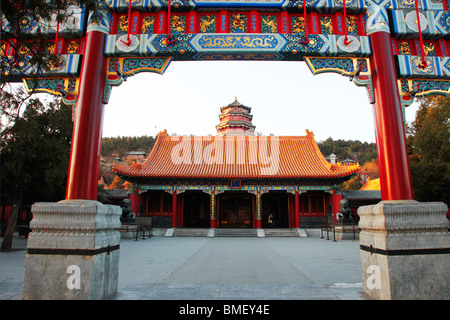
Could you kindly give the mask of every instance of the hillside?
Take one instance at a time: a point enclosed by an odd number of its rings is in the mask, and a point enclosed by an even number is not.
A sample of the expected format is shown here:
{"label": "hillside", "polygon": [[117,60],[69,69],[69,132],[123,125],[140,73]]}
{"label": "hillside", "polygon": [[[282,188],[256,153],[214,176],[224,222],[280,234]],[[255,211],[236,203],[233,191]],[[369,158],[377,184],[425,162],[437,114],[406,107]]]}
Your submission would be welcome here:
{"label": "hillside", "polygon": [[104,182],[108,187],[114,182],[115,174],[112,170],[113,163],[122,162],[132,164],[133,162],[140,161],[127,155],[128,152],[137,151],[144,151],[147,156],[149,154],[156,140],[155,137],[147,136],[143,136],[139,137],[106,137],[102,138],[102,143],[99,181],[102,177]]}
{"label": "hillside", "polygon": [[338,161],[343,161],[346,159],[351,159],[363,165],[367,162],[371,162],[373,159],[377,159],[376,144],[374,143],[361,142],[357,140],[333,140],[331,137],[324,141],[317,142],[319,148],[324,156],[327,157],[333,153],[337,156]]}
{"label": "hillside", "polygon": [[125,156],[127,152],[134,151],[144,151],[148,154],[153,147],[153,146],[157,138],[150,136],[142,136],[140,137],[108,137],[102,138],[102,142],[101,157],[109,157],[113,155],[121,158]]}

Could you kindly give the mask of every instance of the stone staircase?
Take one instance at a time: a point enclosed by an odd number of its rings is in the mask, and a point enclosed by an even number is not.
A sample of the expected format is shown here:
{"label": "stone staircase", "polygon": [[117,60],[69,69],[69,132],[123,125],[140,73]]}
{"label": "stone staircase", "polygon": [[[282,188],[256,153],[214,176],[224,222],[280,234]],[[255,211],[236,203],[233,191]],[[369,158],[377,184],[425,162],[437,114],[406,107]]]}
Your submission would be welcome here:
{"label": "stone staircase", "polygon": [[264,229],[265,237],[299,237],[299,233],[298,232],[296,229]]}
{"label": "stone staircase", "polygon": [[204,228],[176,228],[173,232],[172,236],[175,237],[207,237],[208,235],[208,230],[210,229]]}
{"label": "stone staircase", "polygon": [[215,229],[201,228],[170,228],[166,231],[165,236],[178,237],[264,237],[273,237],[271,238],[280,237],[307,237],[306,232],[300,229],[262,229],[240,228],[219,228]]}
{"label": "stone staircase", "polygon": [[257,237],[257,231],[256,229],[238,228],[228,228],[224,229],[216,229],[215,232],[215,237]]}

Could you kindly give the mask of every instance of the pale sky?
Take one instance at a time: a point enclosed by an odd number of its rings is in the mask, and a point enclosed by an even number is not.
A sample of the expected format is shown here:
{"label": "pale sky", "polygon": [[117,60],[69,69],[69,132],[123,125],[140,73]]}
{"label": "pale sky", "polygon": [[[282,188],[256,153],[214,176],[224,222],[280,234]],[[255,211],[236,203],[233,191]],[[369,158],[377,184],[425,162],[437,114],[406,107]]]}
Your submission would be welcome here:
{"label": "pale sky", "polygon": [[[357,86],[346,77],[330,73],[313,76],[305,62],[196,62],[181,62],[173,61],[164,74],[142,73],[131,77],[119,87],[113,87],[109,104],[105,107],[103,137],[154,135],[165,128],[169,134],[188,135],[216,135],[215,127],[219,121],[220,108],[233,102],[236,96],[240,103],[252,108],[253,120],[256,130],[264,135],[305,135],[305,129],[313,130],[317,142],[329,138],[375,142],[373,107],[369,102],[365,88]],[[414,121],[417,102],[406,109],[406,121]]]}
{"label": "pale sky", "polygon": [[[243,104],[252,108],[253,122],[257,131],[264,135],[305,135],[305,129],[313,131],[317,142],[329,138],[375,142],[373,107],[369,104],[365,87],[358,87],[346,77],[330,73],[313,76],[304,62],[196,62],[184,62],[174,61],[168,67],[165,74],[143,73],[130,77],[121,85],[113,88],[110,101],[105,110],[103,129],[103,137],[156,135],[159,131],[166,129],[169,134],[188,135],[215,135],[221,107],[233,102],[235,97]],[[406,109],[406,121],[414,120],[417,102]]]}

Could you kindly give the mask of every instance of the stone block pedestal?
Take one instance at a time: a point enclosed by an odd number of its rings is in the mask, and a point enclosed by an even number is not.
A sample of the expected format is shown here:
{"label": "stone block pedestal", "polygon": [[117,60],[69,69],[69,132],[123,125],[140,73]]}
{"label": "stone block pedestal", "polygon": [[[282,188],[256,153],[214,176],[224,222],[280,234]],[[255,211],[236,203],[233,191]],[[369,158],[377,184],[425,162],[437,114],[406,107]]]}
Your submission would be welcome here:
{"label": "stone block pedestal", "polygon": [[66,200],[56,203],[37,203],[32,206],[33,219],[30,224],[32,230],[28,238],[22,298],[35,300],[50,299],[55,300],[68,299],[86,300],[111,298],[117,293],[118,281],[120,235],[118,230],[121,224],[120,217],[122,212],[120,206],[104,205],[97,201],[83,200]]}
{"label": "stone block pedestal", "polygon": [[448,230],[450,222],[446,219],[447,205],[441,202],[421,203],[413,201],[383,201],[375,205],[362,207],[358,209],[360,233],[360,250],[363,290],[370,297],[376,299],[450,299],[450,240]]}

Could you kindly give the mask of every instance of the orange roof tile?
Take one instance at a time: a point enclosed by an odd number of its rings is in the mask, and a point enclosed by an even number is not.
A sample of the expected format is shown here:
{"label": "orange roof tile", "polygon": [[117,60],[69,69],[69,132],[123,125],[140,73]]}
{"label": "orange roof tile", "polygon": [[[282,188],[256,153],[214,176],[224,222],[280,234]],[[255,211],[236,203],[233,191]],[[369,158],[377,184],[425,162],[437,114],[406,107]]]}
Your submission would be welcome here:
{"label": "orange roof tile", "polygon": [[350,176],[359,171],[359,164],[353,165],[335,165],[326,161],[319,149],[311,132],[307,131],[307,136],[169,136],[164,132],[160,134],[147,160],[143,164],[128,166],[120,165],[114,166],[114,171],[125,177],[156,178],[228,178],[232,179],[259,178],[340,178]]}

